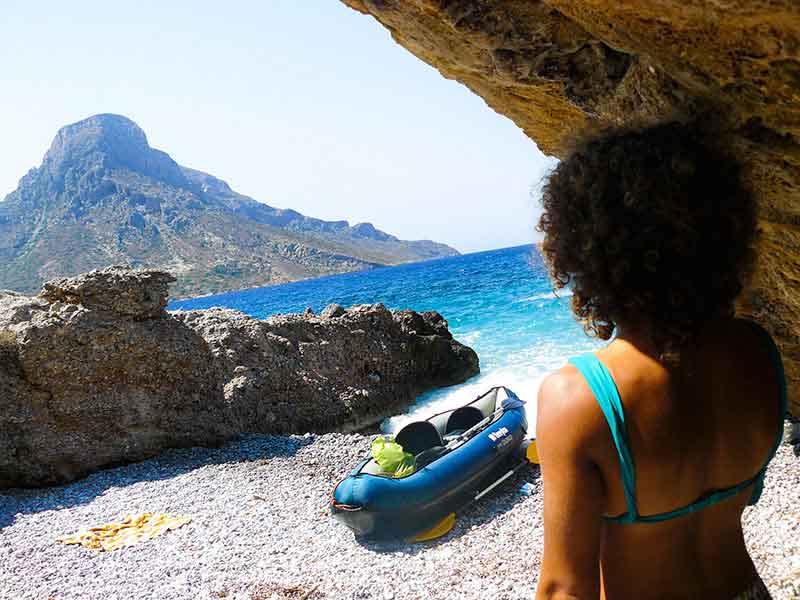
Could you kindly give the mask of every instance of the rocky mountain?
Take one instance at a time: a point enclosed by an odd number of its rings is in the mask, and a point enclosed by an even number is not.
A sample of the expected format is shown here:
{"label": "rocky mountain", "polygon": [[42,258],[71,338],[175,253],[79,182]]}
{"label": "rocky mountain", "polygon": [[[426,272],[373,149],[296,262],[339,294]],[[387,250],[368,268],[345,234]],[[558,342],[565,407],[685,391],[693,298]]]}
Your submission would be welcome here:
{"label": "rocky mountain", "polygon": [[150,147],[144,132],[130,118],[103,113],[60,129],[42,163],[22,178],[17,189],[0,202],[0,287],[25,292],[38,292],[43,281],[113,264],[166,269],[178,277],[173,292],[177,296],[199,295],[458,254],[453,248],[430,241],[403,241],[366,223],[351,226],[347,221],[322,221],[291,210],[275,208],[233,191],[227,183],[211,175],[179,165],[168,154]]}

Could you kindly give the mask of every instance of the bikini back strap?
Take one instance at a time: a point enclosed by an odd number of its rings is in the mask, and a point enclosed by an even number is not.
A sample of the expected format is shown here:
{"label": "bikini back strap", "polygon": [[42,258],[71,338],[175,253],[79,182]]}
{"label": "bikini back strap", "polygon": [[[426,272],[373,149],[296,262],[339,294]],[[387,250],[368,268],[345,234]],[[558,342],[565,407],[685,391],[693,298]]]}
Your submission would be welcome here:
{"label": "bikini back strap", "polygon": [[587,354],[572,358],[568,361],[576,367],[587,382],[599,405],[609,426],[619,459],[622,479],[628,513],[611,519],[618,522],[633,522],[637,520],[638,516],[635,497],[636,484],[635,465],[630,449],[623,408],[618,390],[608,369],[592,354]]}
{"label": "bikini back strap", "polygon": [[779,381],[779,413],[778,432],[772,448],[767,458],[755,480],[755,484],[749,504],[755,504],[759,499],[763,490],[766,469],[778,451],[783,437],[783,424],[788,408],[787,388],[783,364],[779,350],[771,335],[760,324],[748,319],[742,319],[759,333],[768,349]]}

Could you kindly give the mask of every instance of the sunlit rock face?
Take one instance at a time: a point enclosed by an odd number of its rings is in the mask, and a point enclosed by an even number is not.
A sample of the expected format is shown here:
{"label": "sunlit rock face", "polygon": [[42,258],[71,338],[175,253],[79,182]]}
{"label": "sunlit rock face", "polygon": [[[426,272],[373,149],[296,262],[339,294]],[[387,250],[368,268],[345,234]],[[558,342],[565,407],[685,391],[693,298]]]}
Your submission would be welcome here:
{"label": "sunlit rock face", "polygon": [[443,317],[437,313],[387,309],[381,304],[344,307],[332,304],[317,318],[310,309],[301,315],[276,315],[263,322],[236,311],[219,309],[166,313],[168,285],[176,280],[170,273],[115,266],[45,283],[41,294],[32,297],[0,290],[0,488],[64,484],[106,467],[146,459],[168,448],[217,445],[242,433],[278,434],[359,430],[406,410],[419,395],[438,387],[459,384],[479,372],[478,354],[453,338]]}
{"label": "sunlit rock face", "polygon": [[760,233],[756,275],[740,301],[740,311],[766,324],[781,345],[790,386],[790,407],[796,416],[800,411],[800,168],[800,2],[788,0],[342,0],[346,5],[372,16],[390,30],[395,41],[448,77],[462,82],[498,112],[512,119],[545,153],[561,157],[568,153],[571,141],[596,126],[639,126],[699,116],[709,136],[733,149],[746,166],[750,181],[758,197]]}

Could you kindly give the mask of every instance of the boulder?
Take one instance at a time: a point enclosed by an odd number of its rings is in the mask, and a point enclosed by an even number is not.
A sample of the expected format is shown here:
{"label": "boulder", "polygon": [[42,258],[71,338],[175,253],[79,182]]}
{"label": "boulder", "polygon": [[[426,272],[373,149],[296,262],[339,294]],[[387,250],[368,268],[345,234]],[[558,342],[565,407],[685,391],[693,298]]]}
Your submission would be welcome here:
{"label": "boulder", "polygon": [[135,270],[122,266],[112,266],[103,269],[91,271],[74,277],[58,279],[44,283],[40,296],[50,302],[60,302],[76,305],[81,305],[88,309],[112,313],[120,316],[141,319],[153,318],[162,315],[167,304],[168,288],[169,284],[175,282],[176,278],[165,272],[154,270]]}
{"label": "boulder", "polygon": [[40,297],[0,294],[0,487],[62,484],[107,466],[141,460],[170,447],[215,445],[244,432],[291,433],[356,429],[376,422],[411,405],[417,395],[437,386],[458,383],[479,371],[476,353],[452,339],[444,319],[434,313],[392,312],[380,305],[353,307],[334,319],[309,315],[283,315],[262,322],[235,311],[219,309],[172,313],[164,311],[170,274],[115,267],[47,283]]}
{"label": "boulder", "polygon": [[446,322],[438,313],[388,310],[381,304],[355,306],[347,310],[335,311],[338,316],[281,315],[260,321],[233,310],[215,309],[174,313],[174,317],[200,334],[208,342],[238,429],[242,431],[273,433],[352,431],[378,423],[387,416],[401,412],[414,402],[418,395],[434,388],[462,382],[479,371],[478,358],[474,351],[453,339]]}
{"label": "boulder", "polygon": [[345,312],[345,308],[338,304],[332,303],[325,307],[321,313],[321,318],[336,318],[342,316]]}
{"label": "boulder", "polygon": [[211,365],[212,357],[205,339],[161,310],[156,316],[143,316],[156,312],[166,276],[139,278],[134,290],[140,297],[138,306],[128,285],[138,274],[131,272],[129,277],[116,277],[108,281],[121,282],[119,300],[113,301],[113,287],[103,293],[94,280],[86,297],[89,306],[79,303],[87,279],[82,275],[74,281],[61,280],[48,289],[77,290],[52,301],[50,292],[38,298],[0,297],[0,486],[56,484],[70,481],[105,466],[148,458],[166,447],[216,444],[237,434],[228,419],[228,409],[221,386]]}

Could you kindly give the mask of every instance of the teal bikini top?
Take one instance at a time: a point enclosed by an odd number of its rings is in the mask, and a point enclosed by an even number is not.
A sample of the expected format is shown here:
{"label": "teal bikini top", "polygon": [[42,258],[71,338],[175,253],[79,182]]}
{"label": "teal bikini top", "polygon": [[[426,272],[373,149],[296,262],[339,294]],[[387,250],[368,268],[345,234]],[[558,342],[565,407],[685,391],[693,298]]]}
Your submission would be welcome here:
{"label": "teal bikini top", "polygon": [[627,508],[627,513],[612,517],[603,516],[604,520],[620,523],[654,523],[680,517],[692,513],[736,495],[753,484],[753,491],[749,504],[755,504],[761,496],[767,467],[779,448],[783,432],[783,421],[787,408],[787,394],[782,363],[779,352],[773,340],[765,330],[755,323],[749,321],[763,335],[770,349],[780,380],[781,389],[779,433],[765,463],[754,476],[731,487],[706,493],[688,506],[667,512],[645,516],[638,513],[635,494],[636,486],[635,464],[630,448],[625,422],[625,418],[620,396],[610,372],[592,353],[572,358],[569,362],[577,368],[588,383],[608,423],[619,458],[622,479]]}

